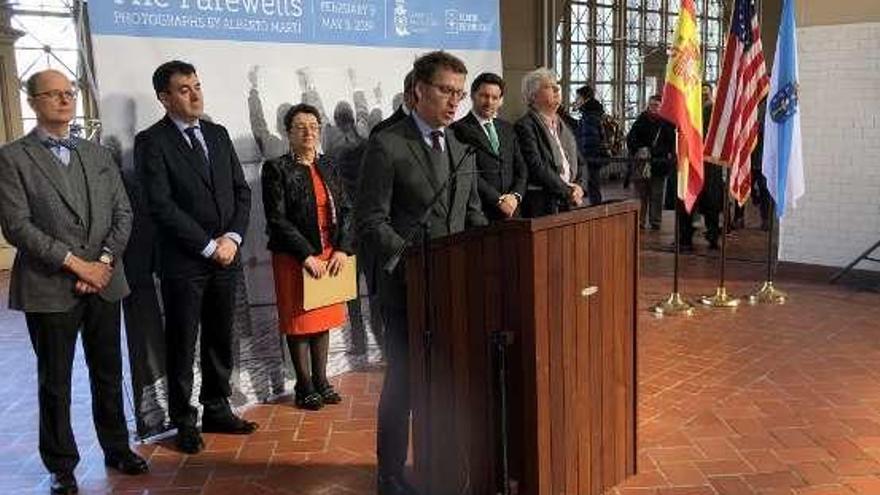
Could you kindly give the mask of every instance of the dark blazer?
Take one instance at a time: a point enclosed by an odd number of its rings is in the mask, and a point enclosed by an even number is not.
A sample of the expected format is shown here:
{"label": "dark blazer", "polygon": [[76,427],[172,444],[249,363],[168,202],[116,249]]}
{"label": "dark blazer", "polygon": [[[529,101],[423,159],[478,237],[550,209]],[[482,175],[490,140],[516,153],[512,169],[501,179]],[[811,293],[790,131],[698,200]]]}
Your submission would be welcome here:
{"label": "dark blazer", "polygon": [[77,139],[77,148],[71,151],[72,157],[78,155],[83,166],[88,191],[89,219],[76,208],[54,155],[41,142],[35,131],[26,136],[0,148],[0,223],[5,237],[17,250],[12,270],[9,291],[9,308],[29,312],[63,312],[72,308],[79,299],[74,290],[77,277],[61,268],[68,251],[84,260],[95,261],[105,246],[114,253],[117,261],[109,285],[98,295],[113,303],[128,294],[129,289],[125,278],[122,257],[131,229],[132,213],[119,171],[108,150],[85,140]]}
{"label": "dark blazer", "polygon": [[630,154],[634,154],[639,148],[645,147],[650,148],[651,158],[651,175],[658,178],[670,174],[674,168],[675,140],[675,127],[660,117],[652,115],[647,111],[643,111],[634,122],[627,136],[627,147]]}
{"label": "dark blazer", "polygon": [[[562,179],[559,174],[562,164],[557,162],[553,155],[551,139],[537,113],[530,110],[517,121],[514,126],[522,154],[528,169],[528,183],[523,216],[537,216],[555,213],[566,208],[570,194],[570,188]],[[586,163],[579,154],[576,160],[576,169],[572,170],[573,182],[578,184],[586,191],[587,170]]]}
{"label": "dark blazer", "polygon": [[[370,138],[363,161],[355,210],[355,222],[360,248],[374,257],[379,296],[384,303],[401,305],[405,299],[405,287],[400,263],[393,277],[388,277],[381,268],[387,261],[405,242],[405,237],[413,229],[441,186],[430,162],[430,150],[424,141],[412,117],[407,117]],[[477,186],[475,158],[466,154],[466,147],[455,138],[453,132],[446,132],[447,152],[451,155],[451,168],[464,159],[458,174],[451,183],[450,199],[435,204],[429,217],[431,238],[435,238],[462,231],[467,227],[486,225],[488,222],[482,211]]]}
{"label": "dark blazer", "polygon": [[528,172],[519,147],[513,125],[503,120],[494,118],[494,124],[499,141],[499,154],[491,153],[492,148],[486,133],[473,113],[469,113],[453,125],[457,137],[463,139],[466,143],[476,145],[476,166],[479,171],[478,188],[484,213],[493,220],[505,218],[497,206],[500,195],[516,193],[520,196],[520,200],[525,196]]}
{"label": "dark blazer", "polygon": [[370,132],[370,137],[386,129],[400,121],[408,117],[408,116],[403,110],[403,105],[400,105],[392,114],[392,115],[376,124]]}
{"label": "dark blazer", "polygon": [[[302,263],[307,257],[321,254],[321,241],[317,218],[316,198],[308,166],[295,162],[292,154],[288,153],[263,163],[261,179],[266,226],[269,239],[267,249],[292,255]],[[333,248],[350,254],[354,252],[350,217],[351,206],[339,174],[326,157],[321,156],[315,165],[329,191],[335,213],[336,224],[333,229],[331,240]]]}
{"label": "dark blazer", "polygon": [[207,171],[172,120],[167,116],[139,134],[135,138],[135,164],[148,200],[150,211],[160,236],[162,274],[167,277],[182,277],[212,269],[220,265],[200,255],[210,240],[232,231],[244,238],[248,226],[251,192],[228,134],[224,127],[201,119],[200,124],[208,149],[211,172]]}

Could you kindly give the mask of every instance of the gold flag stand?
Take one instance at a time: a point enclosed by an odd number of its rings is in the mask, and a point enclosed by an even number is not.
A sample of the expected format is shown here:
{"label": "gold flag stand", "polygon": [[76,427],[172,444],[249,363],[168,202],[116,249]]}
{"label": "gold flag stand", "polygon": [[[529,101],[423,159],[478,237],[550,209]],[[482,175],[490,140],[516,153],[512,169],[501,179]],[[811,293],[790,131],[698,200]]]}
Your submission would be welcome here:
{"label": "gold flag stand", "polygon": [[738,307],[741,300],[728,294],[725,285],[726,259],[727,231],[730,225],[729,202],[731,171],[730,167],[726,167],[726,172],[725,189],[723,197],[723,224],[721,232],[720,266],[719,283],[714,295],[708,295],[700,297],[700,302],[706,306],[716,308],[734,308]]}
{"label": "gold flag stand", "polygon": [[775,269],[775,262],[772,247],[773,232],[776,224],[775,219],[775,204],[771,203],[768,214],[770,223],[767,235],[767,277],[760,287],[749,296],[749,303],[753,305],[758,304],[784,304],[787,300],[787,294],[775,287],[773,278]]}

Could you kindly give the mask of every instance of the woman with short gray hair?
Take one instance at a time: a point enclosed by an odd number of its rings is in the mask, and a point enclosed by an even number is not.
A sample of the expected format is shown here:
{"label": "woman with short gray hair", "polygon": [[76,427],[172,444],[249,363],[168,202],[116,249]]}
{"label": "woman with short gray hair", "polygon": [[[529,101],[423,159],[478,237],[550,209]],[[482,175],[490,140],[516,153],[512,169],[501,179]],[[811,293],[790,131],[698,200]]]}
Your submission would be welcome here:
{"label": "woman with short gray hair", "polygon": [[529,170],[528,187],[523,202],[522,210],[525,217],[536,217],[568,210],[583,205],[584,183],[587,178],[585,162],[580,159],[576,139],[573,133],[556,114],[561,102],[561,90],[552,71],[542,67],[526,74],[522,81],[522,93],[529,110],[517,122],[515,127],[521,150]]}

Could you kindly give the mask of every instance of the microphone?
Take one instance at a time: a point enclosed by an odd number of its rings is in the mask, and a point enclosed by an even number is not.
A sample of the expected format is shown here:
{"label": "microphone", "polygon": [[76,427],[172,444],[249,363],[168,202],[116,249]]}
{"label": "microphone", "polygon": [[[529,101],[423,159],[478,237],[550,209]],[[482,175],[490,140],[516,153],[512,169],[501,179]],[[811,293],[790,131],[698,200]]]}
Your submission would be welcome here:
{"label": "microphone", "polygon": [[[403,243],[384,264],[383,269],[386,273],[391,274],[399,263],[406,249],[412,242],[416,234],[423,230],[428,226],[428,219],[433,209],[440,199],[445,193],[451,183],[459,174],[463,165],[469,157],[476,153],[477,148],[466,143],[461,143],[466,145],[466,151],[452,169],[446,179],[441,186],[435,193],[431,200],[420,216],[419,220],[412,225],[407,233]],[[452,132],[459,141],[457,131]]]}

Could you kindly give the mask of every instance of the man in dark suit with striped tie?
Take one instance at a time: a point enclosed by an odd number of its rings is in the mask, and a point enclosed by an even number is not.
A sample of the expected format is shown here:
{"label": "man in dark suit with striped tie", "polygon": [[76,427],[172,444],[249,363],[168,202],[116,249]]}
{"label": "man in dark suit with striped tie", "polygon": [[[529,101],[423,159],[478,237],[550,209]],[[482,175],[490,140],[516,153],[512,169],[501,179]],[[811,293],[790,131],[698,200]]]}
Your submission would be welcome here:
{"label": "man in dark suit with striped tie", "polygon": [[470,95],[472,102],[472,109],[468,114],[453,125],[457,137],[476,148],[476,165],[479,172],[478,187],[484,213],[492,221],[519,216],[519,206],[525,193],[527,181],[527,168],[520,151],[513,125],[497,117],[497,113],[503,103],[505,84],[502,78],[496,74],[487,72],[479,75],[472,81]]}
{"label": "man in dark suit with striped tie", "polygon": [[232,366],[232,331],[237,277],[242,276],[239,249],[248,225],[251,193],[226,128],[202,119],[203,103],[201,85],[195,68],[186,62],[172,61],[158,66],[153,76],[154,91],[167,113],[162,119],[137,135],[135,142],[135,162],[160,239],[162,292],[166,319],[165,326],[170,419],[179,432],[175,443],[182,452],[195,454],[205,446],[197,428],[197,411],[190,403],[196,342],[200,340],[201,372],[202,381],[199,400],[203,405],[202,432],[249,434],[259,426],[234,414],[228,401],[231,391],[229,382]]}

